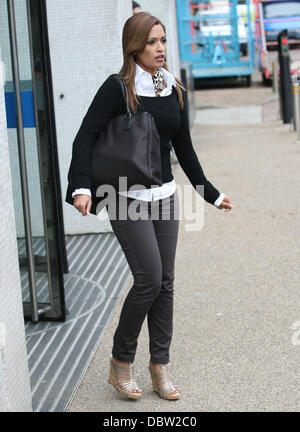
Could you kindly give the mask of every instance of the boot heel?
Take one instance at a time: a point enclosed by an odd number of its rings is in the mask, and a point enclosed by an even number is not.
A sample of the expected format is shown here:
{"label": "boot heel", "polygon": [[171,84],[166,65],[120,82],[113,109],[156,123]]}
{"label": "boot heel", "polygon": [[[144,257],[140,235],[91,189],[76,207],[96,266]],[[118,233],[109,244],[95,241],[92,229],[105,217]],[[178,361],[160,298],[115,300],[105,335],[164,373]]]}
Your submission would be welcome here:
{"label": "boot heel", "polygon": [[108,381],[109,384],[114,385],[115,379],[114,370],[111,364],[110,365],[110,369]]}
{"label": "boot heel", "polygon": [[159,388],[157,383],[155,375],[153,374],[151,370],[150,369],[151,380],[152,378],[152,383],[153,391],[155,392],[159,392]]}

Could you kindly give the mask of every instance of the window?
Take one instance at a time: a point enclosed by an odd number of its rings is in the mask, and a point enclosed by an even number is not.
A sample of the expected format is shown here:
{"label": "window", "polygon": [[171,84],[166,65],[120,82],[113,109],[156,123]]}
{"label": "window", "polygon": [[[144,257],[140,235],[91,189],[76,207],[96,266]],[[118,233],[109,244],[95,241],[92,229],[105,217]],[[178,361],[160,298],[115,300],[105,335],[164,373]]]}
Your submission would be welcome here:
{"label": "window", "polygon": [[269,19],[273,18],[284,17],[300,16],[300,3],[298,2],[281,2],[283,3],[278,3],[268,4],[264,5],[264,14],[265,18],[269,18]]}

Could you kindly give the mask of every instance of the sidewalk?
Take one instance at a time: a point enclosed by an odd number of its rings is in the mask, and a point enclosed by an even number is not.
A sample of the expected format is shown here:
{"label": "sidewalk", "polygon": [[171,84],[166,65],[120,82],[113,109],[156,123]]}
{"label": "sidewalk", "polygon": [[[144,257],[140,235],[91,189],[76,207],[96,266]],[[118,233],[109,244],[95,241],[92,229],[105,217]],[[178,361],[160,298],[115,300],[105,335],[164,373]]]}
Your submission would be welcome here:
{"label": "sidewalk", "polygon": [[[186,221],[181,220],[176,259],[174,327],[170,367],[171,374],[182,391],[181,398],[176,401],[165,401],[152,391],[151,380],[147,367],[149,359],[147,323],[145,319],[139,339],[135,363],[137,381],[144,391],[141,400],[134,401],[122,399],[107,382],[112,341],[123,302],[132,283],[132,279],[124,292],[110,324],[70,406],[69,411],[125,412],[130,411],[186,412],[191,411],[300,411],[299,363],[300,347],[296,343],[295,333],[300,325],[299,297],[300,227],[299,185],[300,145],[295,143],[297,133],[288,131],[288,127],[275,117],[274,101],[263,110],[264,122],[253,125],[195,125],[192,132],[193,145],[207,177],[220,191],[229,195],[235,207],[230,213],[223,212],[205,202],[205,221],[202,231],[188,232],[184,229]],[[176,182],[182,187],[189,181],[178,164],[172,169]],[[261,99],[265,99],[272,94],[269,88]]]}

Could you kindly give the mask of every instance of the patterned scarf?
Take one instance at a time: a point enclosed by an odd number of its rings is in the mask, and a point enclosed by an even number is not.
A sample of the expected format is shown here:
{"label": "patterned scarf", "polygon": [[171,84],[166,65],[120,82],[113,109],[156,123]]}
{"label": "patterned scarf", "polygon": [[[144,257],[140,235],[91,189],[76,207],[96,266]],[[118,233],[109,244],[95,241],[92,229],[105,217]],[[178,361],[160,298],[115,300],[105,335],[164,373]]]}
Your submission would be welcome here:
{"label": "patterned scarf", "polygon": [[[158,69],[157,70],[154,76],[152,77],[155,91],[156,93],[158,90],[162,90],[167,86],[164,80],[164,76],[162,71]],[[159,96],[159,94],[156,95]]]}

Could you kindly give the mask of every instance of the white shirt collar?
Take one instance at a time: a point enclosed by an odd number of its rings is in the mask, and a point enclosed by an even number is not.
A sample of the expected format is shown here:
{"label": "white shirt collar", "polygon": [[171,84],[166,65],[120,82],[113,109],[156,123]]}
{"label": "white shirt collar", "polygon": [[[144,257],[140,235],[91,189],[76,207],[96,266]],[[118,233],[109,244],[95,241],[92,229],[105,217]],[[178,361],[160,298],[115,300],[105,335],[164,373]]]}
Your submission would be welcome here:
{"label": "white shirt collar", "polygon": [[[135,84],[135,89],[137,94],[141,96],[156,96],[153,83],[152,76],[149,72],[146,71],[142,68],[135,62],[136,67]],[[160,92],[160,96],[166,96],[172,93],[172,86],[176,86],[176,81],[174,76],[168,71],[165,68],[161,67],[159,69],[161,70],[164,76],[164,79],[167,85],[167,87]]]}

